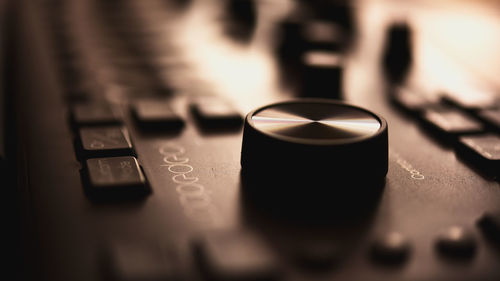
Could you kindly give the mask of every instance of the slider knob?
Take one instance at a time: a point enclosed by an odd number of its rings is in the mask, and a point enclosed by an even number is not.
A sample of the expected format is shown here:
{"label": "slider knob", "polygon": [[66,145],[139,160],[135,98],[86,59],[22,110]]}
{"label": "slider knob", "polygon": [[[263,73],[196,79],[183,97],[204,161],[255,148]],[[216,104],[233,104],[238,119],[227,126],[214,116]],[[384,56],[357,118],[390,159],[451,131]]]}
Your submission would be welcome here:
{"label": "slider knob", "polygon": [[298,186],[303,190],[304,186],[308,191],[321,190],[335,190],[365,188],[367,183],[383,182],[388,170],[388,138],[387,123],[382,117],[365,109],[340,102],[326,99],[311,98],[293,100],[264,106],[249,113],[246,117],[244,127],[241,157],[242,174],[252,179],[275,179],[272,189],[292,189]]}

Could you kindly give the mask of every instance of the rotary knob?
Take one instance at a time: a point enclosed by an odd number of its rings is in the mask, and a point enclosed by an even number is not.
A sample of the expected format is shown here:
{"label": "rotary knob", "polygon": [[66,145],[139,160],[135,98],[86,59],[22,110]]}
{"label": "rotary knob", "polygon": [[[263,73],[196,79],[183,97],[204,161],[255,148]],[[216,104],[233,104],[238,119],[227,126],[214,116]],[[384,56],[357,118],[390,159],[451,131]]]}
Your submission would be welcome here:
{"label": "rotary knob", "polygon": [[[295,183],[302,186],[306,185],[311,189],[331,190],[331,186],[361,186],[365,187],[364,183],[383,182],[388,171],[388,140],[387,123],[382,117],[365,109],[340,102],[326,99],[298,99],[269,105],[252,111],[246,116],[244,128],[241,158],[242,173],[254,179],[261,178],[280,179],[273,182],[280,184],[276,188],[290,189]],[[283,177],[289,180],[282,181]]]}

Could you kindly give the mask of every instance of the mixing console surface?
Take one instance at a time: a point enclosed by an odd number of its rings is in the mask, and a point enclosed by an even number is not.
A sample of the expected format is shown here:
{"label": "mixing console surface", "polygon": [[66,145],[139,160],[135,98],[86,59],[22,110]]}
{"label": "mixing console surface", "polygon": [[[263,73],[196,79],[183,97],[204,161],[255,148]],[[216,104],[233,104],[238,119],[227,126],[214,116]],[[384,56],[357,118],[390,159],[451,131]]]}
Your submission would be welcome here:
{"label": "mixing console surface", "polygon": [[22,260],[18,280],[451,280],[500,280],[499,115],[500,62],[498,54],[500,21],[497,3],[468,1],[388,1],[150,0],[144,1],[40,0],[12,2],[12,47],[6,51],[13,61],[10,104],[13,108],[12,159],[21,206]]}

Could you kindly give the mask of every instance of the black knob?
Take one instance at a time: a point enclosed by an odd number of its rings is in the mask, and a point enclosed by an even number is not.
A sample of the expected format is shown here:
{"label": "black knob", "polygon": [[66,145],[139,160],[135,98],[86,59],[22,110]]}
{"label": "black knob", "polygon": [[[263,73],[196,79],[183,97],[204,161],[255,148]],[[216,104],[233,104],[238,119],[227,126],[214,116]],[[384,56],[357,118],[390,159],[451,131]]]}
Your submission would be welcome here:
{"label": "black knob", "polygon": [[382,117],[362,108],[327,99],[298,99],[269,105],[252,111],[246,116],[244,128],[241,160],[242,172],[254,178],[280,179],[274,188],[290,190],[295,183],[307,188],[308,192],[330,190],[334,187],[347,186],[352,189],[356,186],[366,188],[366,184],[359,185],[354,183],[371,183],[383,181],[388,169],[388,142],[387,123]]}
{"label": "black knob", "polygon": [[388,79],[394,83],[399,83],[403,81],[407,74],[412,62],[412,33],[410,27],[407,23],[395,23],[388,28],[383,57],[383,66]]}
{"label": "black knob", "polygon": [[299,94],[303,97],[331,98],[338,99],[342,99],[343,64],[343,59],[341,55],[335,52],[321,51],[307,51],[302,56],[302,62]]}

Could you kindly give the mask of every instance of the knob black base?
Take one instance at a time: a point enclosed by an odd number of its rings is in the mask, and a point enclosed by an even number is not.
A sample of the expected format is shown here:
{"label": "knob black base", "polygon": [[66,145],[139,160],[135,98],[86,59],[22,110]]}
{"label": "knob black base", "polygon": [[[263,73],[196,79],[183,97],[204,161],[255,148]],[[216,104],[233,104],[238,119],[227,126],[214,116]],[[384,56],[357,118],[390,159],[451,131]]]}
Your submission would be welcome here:
{"label": "knob black base", "polygon": [[388,167],[388,144],[387,125],[385,120],[379,116],[364,109],[336,101],[325,99],[300,99],[291,101],[269,105],[251,112],[246,116],[244,129],[241,160],[242,168],[245,174],[251,174],[257,177],[274,177],[295,178],[300,181],[325,180],[320,188],[335,188],[337,184],[353,182],[359,179],[370,182],[380,181],[385,177]]}

